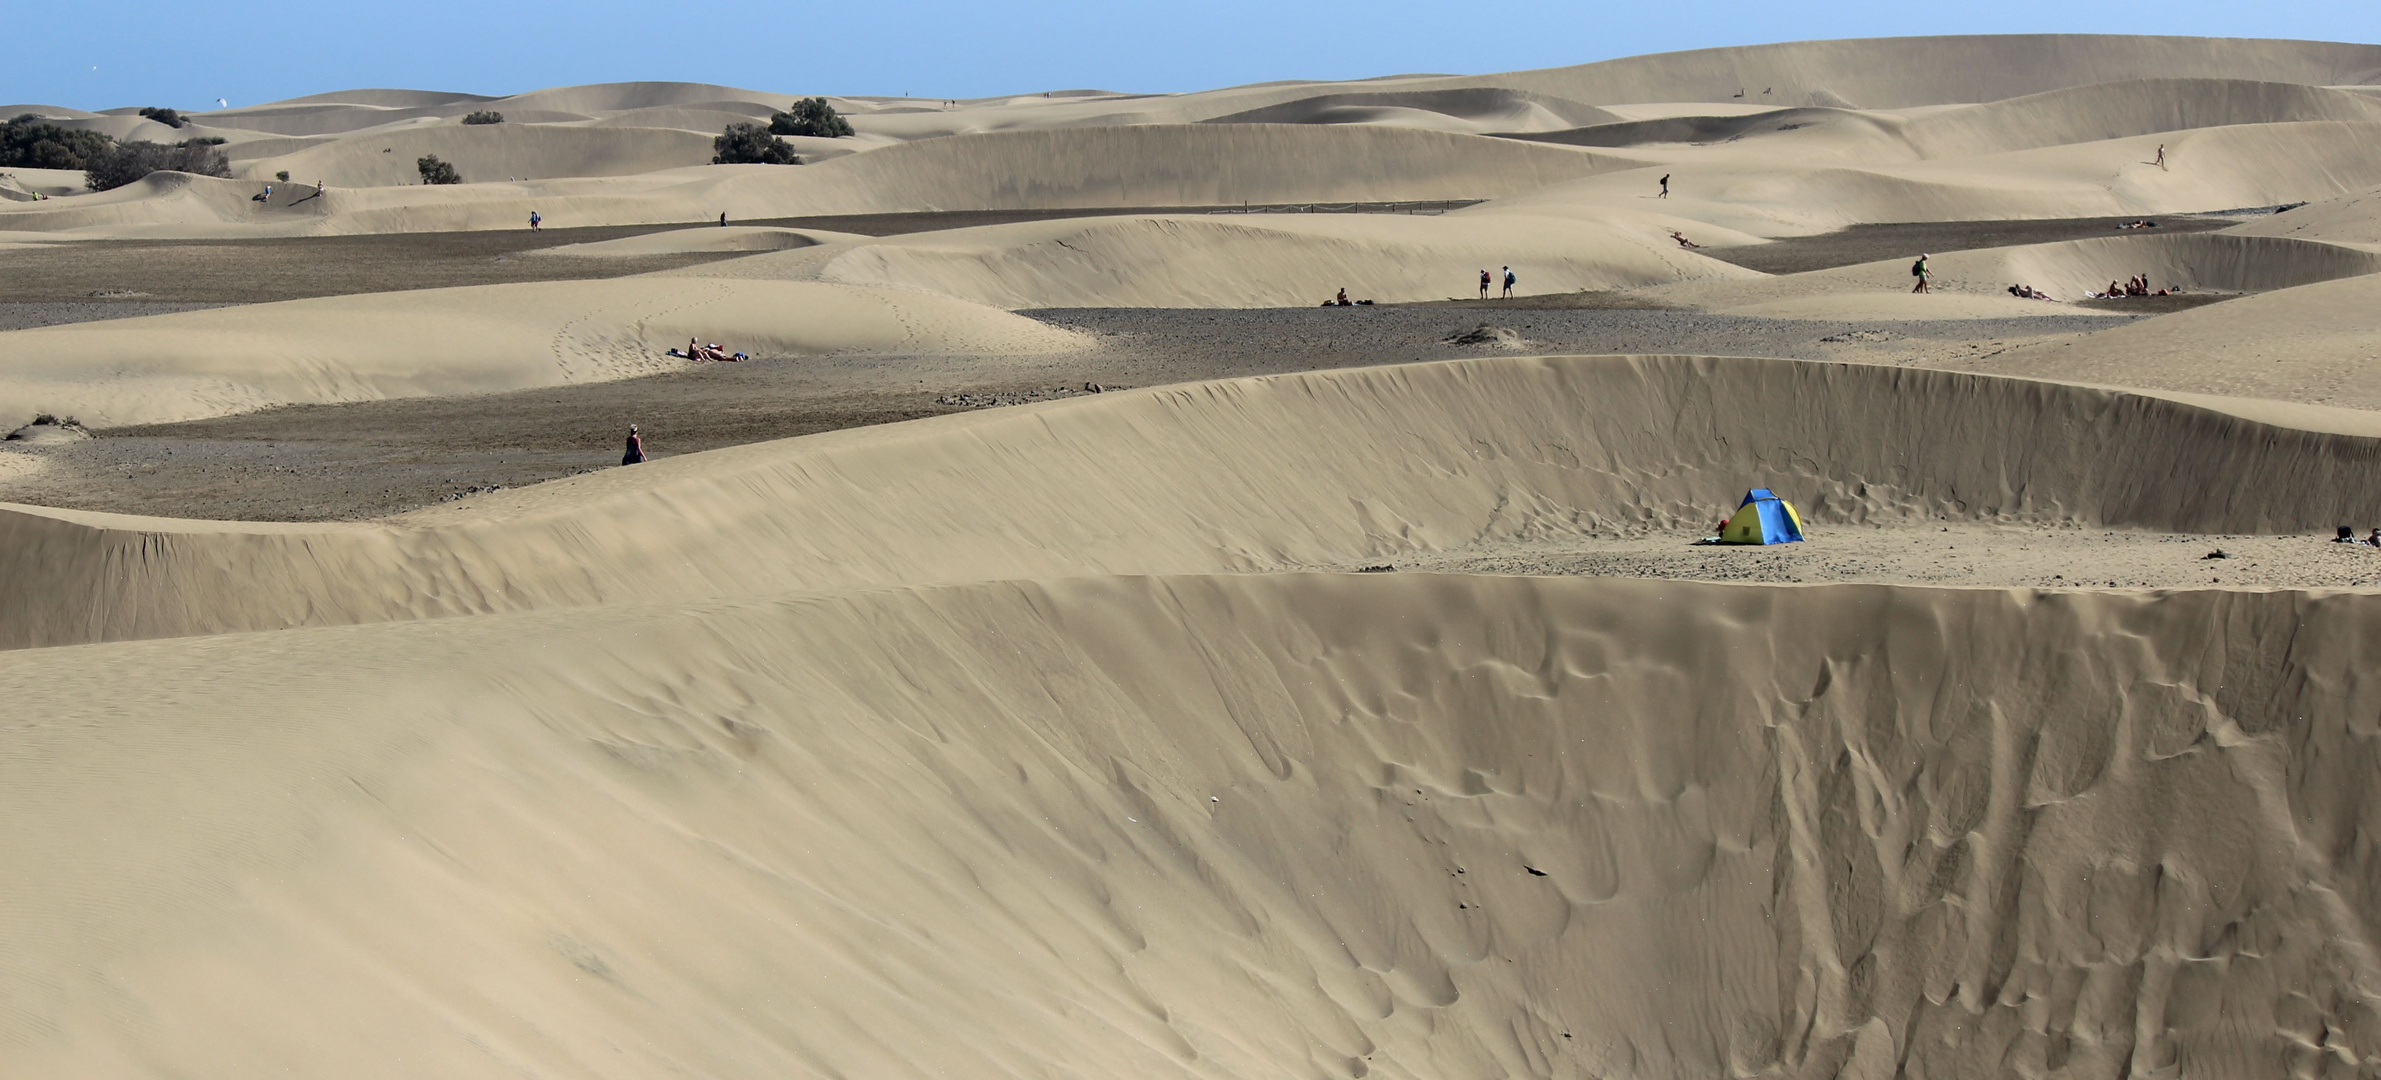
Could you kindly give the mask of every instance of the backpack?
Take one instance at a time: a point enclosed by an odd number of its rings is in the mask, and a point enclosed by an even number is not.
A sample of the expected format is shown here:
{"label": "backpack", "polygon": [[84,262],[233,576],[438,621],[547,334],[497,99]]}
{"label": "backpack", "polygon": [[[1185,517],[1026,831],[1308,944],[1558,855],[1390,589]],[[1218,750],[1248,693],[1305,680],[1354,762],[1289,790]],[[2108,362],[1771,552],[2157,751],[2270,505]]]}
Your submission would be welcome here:
{"label": "backpack", "polygon": [[1915,277],[1920,277],[1924,275],[1924,261],[1922,260],[1913,263],[1910,273]]}

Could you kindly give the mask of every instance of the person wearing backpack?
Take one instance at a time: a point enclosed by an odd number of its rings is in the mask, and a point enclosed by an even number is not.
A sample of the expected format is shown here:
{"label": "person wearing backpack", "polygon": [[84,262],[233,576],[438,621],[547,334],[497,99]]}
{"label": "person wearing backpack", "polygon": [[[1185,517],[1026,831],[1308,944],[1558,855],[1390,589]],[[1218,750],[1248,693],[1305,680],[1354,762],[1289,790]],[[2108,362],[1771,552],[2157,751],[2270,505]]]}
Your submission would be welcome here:
{"label": "person wearing backpack", "polygon": [[1503,285],[1502,298],[1511,298],[1517,279],[1509,265],[1503,268]]}
{"label": "person wearing backpack", "polygon": [[1912,293],[1926,293],[1930,292],[1929,284],[1931,275],[1927,261],[1930,256],[1922,253],[1911,269],[1911,273],[1917,280]]}

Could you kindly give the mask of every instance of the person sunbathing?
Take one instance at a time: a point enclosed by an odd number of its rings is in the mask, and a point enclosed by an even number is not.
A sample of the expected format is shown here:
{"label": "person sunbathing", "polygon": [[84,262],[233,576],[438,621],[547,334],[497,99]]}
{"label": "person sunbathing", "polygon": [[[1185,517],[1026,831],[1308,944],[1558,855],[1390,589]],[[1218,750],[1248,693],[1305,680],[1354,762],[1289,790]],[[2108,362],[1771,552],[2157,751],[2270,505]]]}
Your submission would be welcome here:
{"label": "person sunbathing", "polygon": [[683,352],[674,349],[670,351],[670,355],[697,361],[724,362],[736,362],[747,358],[742,352],[732,354],[724,350],[716,343],[706,345],[691,337]]}
{"label": "person sunbathing", "polygon": [[1683,248],[1695,249],[1701,246],[1683,235],[1682,231],[1672,230],[1669,235],[1675,241]]}

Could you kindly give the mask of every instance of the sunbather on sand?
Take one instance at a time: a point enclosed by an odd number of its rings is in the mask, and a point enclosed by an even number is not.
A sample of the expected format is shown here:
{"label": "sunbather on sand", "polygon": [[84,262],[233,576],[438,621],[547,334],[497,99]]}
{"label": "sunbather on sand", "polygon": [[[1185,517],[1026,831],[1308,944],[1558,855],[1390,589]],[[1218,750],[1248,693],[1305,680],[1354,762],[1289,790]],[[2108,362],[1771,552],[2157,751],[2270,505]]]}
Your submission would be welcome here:
{"label": "sunbather on sand", "polygon": [[1695,249],[1701,246],[1683,235],[1682,231],[1672,230],[1669,235],[1675,241],[1683,248]]}

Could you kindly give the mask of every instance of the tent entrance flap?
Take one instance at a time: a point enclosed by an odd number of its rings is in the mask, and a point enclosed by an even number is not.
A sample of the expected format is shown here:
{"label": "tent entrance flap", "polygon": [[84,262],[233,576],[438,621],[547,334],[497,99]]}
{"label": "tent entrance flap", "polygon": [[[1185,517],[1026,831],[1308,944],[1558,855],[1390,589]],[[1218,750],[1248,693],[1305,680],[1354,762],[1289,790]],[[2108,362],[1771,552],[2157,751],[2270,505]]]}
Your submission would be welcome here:
{"label": "tent entrance flap", "polygon": [[1719,538],[1722,543],[1762,545],[1796,542],[1804,539],[1798,512],[1788,503],[1766,488],[1755,488],[1747,493],[1736,512],[1722,527]]}

